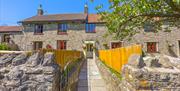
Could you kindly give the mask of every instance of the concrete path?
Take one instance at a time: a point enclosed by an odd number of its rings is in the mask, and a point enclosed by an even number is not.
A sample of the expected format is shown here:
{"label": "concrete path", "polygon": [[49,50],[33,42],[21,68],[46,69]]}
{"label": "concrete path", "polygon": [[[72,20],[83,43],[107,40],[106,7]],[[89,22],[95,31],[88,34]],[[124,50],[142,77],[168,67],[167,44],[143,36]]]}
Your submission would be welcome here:
{"label": "concrete path", "polygon": [[95,60],[91,59],[86,59],[88,60],[84,63],[82,69],[81,67],[81,71],[79,77],[78,87],[78,91],[107,91],[104,80],[103,79],[95,62]]}

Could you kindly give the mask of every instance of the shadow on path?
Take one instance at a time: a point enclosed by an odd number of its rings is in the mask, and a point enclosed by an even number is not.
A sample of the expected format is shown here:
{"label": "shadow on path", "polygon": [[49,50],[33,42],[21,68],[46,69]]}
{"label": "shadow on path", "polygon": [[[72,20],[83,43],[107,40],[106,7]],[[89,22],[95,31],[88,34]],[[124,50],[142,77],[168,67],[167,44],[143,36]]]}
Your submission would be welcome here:
{"label": "shadow on path", "polygon": [[84,61],[86,62],[84,62],[79,75],[78,89],[78,91],[89,91],[88,88],[88,71],[87,60]]}

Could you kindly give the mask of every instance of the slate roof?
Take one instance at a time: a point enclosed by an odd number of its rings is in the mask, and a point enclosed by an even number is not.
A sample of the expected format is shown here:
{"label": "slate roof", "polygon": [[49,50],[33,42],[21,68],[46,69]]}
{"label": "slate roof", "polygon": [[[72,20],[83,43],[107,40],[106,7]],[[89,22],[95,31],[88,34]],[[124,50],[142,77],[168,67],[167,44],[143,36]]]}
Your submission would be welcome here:
{"label": "slate roof", "polygon": [[25,19],[19,22],[51,22],[66,21],[73,21],[78,20],[82,21],[80,20],[85,21],[87,19],[88,19],[88,22],[91,23],[98,23],[103,21],[100,21],[100,15],[96,14],[90,14],[89,13],[88,18],[87,18],[87,14],[53,14],[51,15],[39,15],[38,17],[38,15]]}
{"label": "slate roof", "polygon": [[85,20],[87,15],[85,14],[55,14],[51,15],[41,15],[37,16],[39,15],[31,17],[24,20],[21,22],[30,22],[43,21],[41,22],[48,21],[46,22],[53,21],[66,21],[81,20]]}
{"label": "slate roof", "polygon": [[0,26],[0,32],[22,32],[22,26]]}

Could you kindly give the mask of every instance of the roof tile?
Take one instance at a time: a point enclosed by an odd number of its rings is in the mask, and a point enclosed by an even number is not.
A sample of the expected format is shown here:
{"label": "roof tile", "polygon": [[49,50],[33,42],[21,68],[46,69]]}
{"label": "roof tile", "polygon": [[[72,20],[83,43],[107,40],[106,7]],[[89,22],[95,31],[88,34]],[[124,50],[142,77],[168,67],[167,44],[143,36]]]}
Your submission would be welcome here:
{"label": "roof tile", "polygon": [[22,31],[22,27],[20,26],[0,26],[0,32],[21,32]]}

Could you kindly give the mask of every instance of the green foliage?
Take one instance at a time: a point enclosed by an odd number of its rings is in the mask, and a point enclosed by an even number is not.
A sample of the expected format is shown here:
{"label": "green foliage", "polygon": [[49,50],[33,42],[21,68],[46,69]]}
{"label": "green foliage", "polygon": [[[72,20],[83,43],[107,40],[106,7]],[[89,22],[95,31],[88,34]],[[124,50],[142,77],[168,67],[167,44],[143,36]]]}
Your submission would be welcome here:
{"label": "green foliage", "polygon": [[109,0],[110,5],[109,10],[102,10],[103,5],[101,5],[96,8],[101,16],[102,16],[102,20],[106,22],[106,25],[108,29],[108,34],[110,35],[114,35],[115,38],[118,39],[122,40],[126,38],[131,38],[134,34],[138,33],[137,29],[138,30],[142,29],[146,22],[147,23],[153,24],[153,26],[156,30],[157,31],[162,30],[161,27],[164,23],[165,21],[172,22],[168,24],[170,24],[174,26],[178,26],[180,25],[179,22],[175,22],[179,20],[180,20],[180,3],[179,5],[180,0]]}
{"label": "green foliage", "polygon": [[4,44],[0,44],[0,50],[8,50],[11,49],[7,46],[9,45]]}

